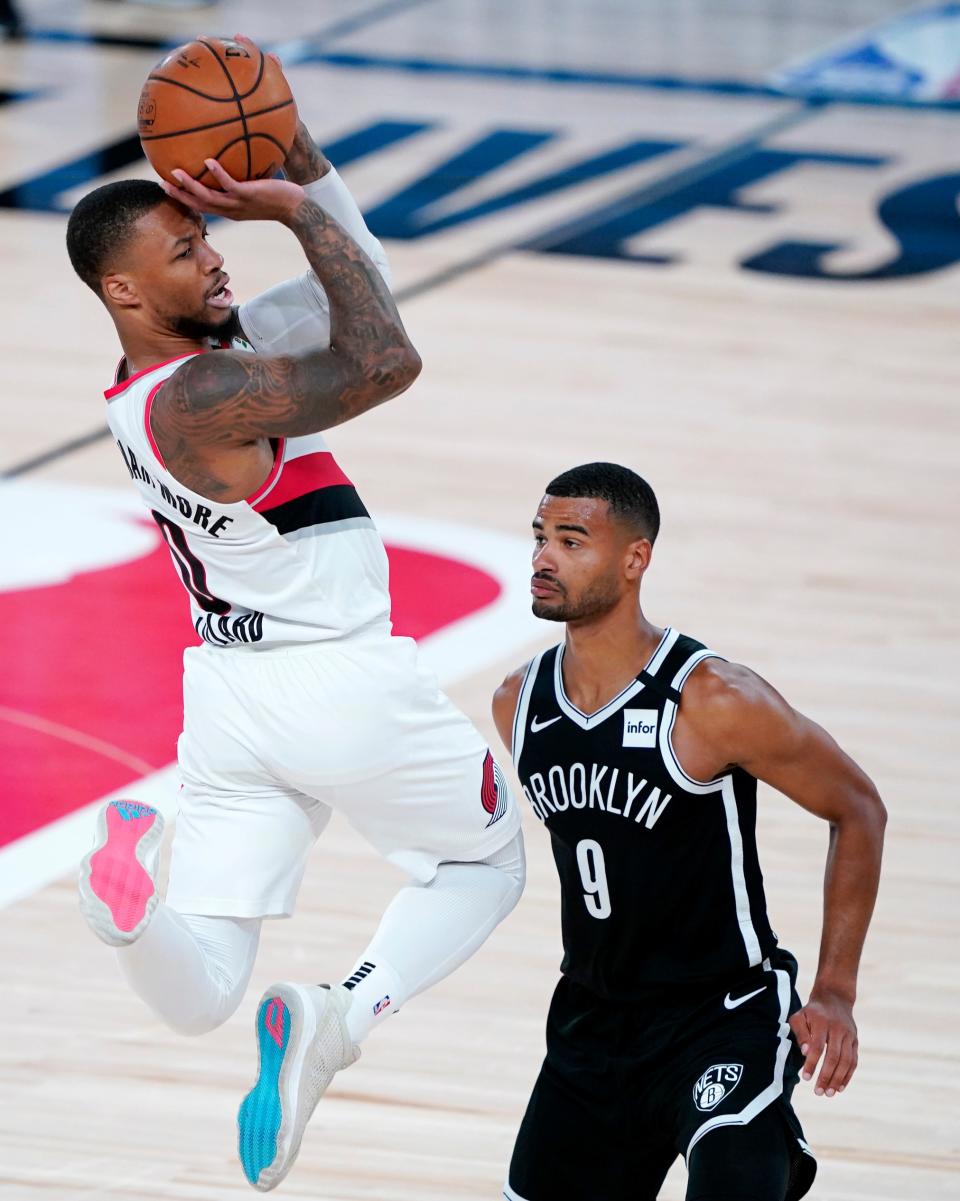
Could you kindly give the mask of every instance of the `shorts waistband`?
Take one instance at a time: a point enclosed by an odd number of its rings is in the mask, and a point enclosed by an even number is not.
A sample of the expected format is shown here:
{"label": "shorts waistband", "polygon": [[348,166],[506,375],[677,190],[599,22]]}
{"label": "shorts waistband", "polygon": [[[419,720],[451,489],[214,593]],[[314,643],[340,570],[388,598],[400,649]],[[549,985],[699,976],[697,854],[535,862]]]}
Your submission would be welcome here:
{"label": "shorts waistband", "polygon": [[391,624],[361,628],[348,634],[310,640],[295,640],[248,643],[236,643],[223,647],[217,647],[204,643],[192,648],[216,656],[232,655],[285,657],[291,655],[318,653],[325,649],[332,651],[343,651],[379,643],[390,642],[393,638]]}

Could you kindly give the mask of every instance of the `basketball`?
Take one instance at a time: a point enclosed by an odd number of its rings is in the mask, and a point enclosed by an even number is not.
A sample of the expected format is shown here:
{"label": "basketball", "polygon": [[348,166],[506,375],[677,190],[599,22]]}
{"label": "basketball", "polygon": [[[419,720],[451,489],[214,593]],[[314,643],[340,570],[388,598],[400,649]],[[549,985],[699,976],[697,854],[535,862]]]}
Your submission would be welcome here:
{"label": "basketball", "polygon": [[244,181],[272,176],[282,165],[294,139],[298,115],[292,95],[280,66],[254,45],[226,39],[203,37],[177,48],[164,57],[150,73],[141,91],[138,109],[138,129],[143,151],[158,175],[173,184],[172,169],[181,169],[211,188],[217,187],[203,161],[215,157],[234,179]]}

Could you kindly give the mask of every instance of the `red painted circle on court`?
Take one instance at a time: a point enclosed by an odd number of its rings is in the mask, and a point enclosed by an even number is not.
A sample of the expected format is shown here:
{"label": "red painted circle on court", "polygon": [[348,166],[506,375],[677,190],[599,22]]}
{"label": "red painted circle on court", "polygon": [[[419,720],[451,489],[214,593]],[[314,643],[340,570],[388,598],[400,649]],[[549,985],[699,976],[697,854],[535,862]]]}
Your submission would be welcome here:
{"label": "red painted circle on court", "polygon": [[[198,642],[190,621],[186,596],[173,572],[167,548],[161,542],[145,557],[96,571],[80,572],[65,583],[0,593],[0,745],[5,802],[0,809],[0,845],[4,845],[173,761],[182,718],[182,649]],[[415,549],[388,547],[395,633],[421,639],[492,603],[501,591],[492,575],[467,563]]]}

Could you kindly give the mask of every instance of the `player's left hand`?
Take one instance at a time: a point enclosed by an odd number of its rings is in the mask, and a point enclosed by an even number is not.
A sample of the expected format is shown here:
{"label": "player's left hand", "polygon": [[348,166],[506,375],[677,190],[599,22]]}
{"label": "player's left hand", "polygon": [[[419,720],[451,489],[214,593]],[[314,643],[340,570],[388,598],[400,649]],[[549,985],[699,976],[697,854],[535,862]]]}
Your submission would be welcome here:
{"label": "player's left hand", "polygon": [[246,181],[235,181],[216,160],[206,159],[205,166],[222,191],[213,191],[178,169],[172,171],[176,184],[162,180],[160,185],[169,197],[196,211],[224,217],[233,220],[269,220],[288,221],[304,200],[304,194],[301,186],[289,180],[273,179]]}
{"label": "player's left hand", "polygon": [[790,1017],[789,1023],[805,1057],[801,1074],[803,1079],[808,1081],[812,1078],[822,1055],[823,1061],[815,1087],[815,1095],[831,1097],[844,1090],[856,1068],[858,1060],[857,1030],[852,1011],[852,1003],[841,995],[824,990],[814,989],[806,1005]]}

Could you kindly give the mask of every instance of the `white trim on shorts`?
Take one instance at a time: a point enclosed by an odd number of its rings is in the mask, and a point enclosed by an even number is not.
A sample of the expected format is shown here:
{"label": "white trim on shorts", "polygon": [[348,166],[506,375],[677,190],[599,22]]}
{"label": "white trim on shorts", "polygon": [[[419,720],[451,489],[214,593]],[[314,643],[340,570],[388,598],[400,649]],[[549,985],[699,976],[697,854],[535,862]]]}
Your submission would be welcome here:
{"label": "white trim on shorts", "polygon": [[790,1048],[790,1028],[787,1020],[791,995],[791,984],[787,972],[781,969],[772,969],[768,959],[763,964],[764,971],[772,971],[776,977],[780,1008],[777,1051],[775,1055],[773,1081],[740,1111],[736,1113],[718,1115],[704,1122],[694,1133],[685,1151],[684,1158],[688,1164],[691,1151],[702,1137],[714,1129],[726,1126],[745,1126],[764,1109],[782,1095],[784,1071]]}
{"label": "white trim on shorts", "polygon": [[502,1195],[502,1197],[508,1201],[527,1201],[527,1199],[522,1197],[511,1188],[508,1180],[504,1185]]}

